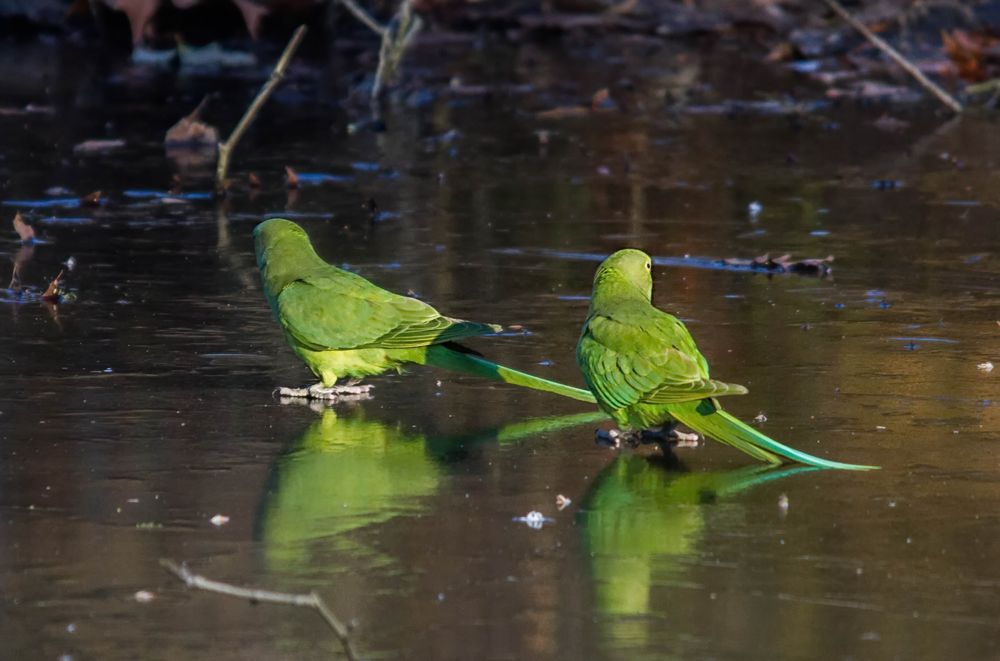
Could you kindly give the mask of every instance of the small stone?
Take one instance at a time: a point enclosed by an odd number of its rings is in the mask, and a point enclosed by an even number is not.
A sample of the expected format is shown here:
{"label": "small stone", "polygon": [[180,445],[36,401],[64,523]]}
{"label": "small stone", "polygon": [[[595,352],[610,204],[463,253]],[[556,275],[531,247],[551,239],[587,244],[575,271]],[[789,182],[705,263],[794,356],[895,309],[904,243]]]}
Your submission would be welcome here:
{"label": "small stone", "polygon": [[142,603],[148,603],[152,601],[156,598],[156,594],[150,591],[144,590],[140,590],[134,593],[134,598],[137,602]]}
{"label": "small stone", "polygon": [[533,529],[538,530],[542,529],[545,523],[549,523],[555,521],[552,519],[544,516],[541,512],[535,511],[531,511],[526,516],[516,517],[513,520],[517,522],[523,522]]}
{"label": "small stone", "polygon": [[230,517],[222,514],[216,514],[209,520],[212,524],[218,527],[226,524],[230,521]]}

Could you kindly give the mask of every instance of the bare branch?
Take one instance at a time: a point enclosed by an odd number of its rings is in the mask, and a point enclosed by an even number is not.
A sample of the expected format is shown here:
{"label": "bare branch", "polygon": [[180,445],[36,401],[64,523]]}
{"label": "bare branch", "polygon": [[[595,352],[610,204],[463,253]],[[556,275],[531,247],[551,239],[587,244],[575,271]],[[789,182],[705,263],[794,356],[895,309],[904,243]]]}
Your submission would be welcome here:
{"label": "bare branch", "polygon": [[183,564],[179,565],[170,559],[161,559],[160,564],[182,581],[189,587],[256,602],[281,604],[306,607],[316,610],[329,626],[340,641],[346,655],[350,661],[356,661],[359,657],[350,640],[347,628],[329,608],[319,595],[314,591],[307,594],[286,593],[248,588],[243,588],[226,583],[209,579],[193,573]]}
{"label": "bare branch", "polygon": [[869,30],[865,25],[856,19],[836,0],[823,0],[827,5],[844,20],[865,37],[868,41],[881,50],[921,84],[926,89],[936,96],[939,100],[955,112],[960,114],[963,110],[963,106],[943,89],[925,76],[919,69],[889,44]]}
{"label": "bare branch", "polygon": [[360,21],[380,36],[385,36],[386,28],[382,26],[369,14],[352,0],[340,0],[341,4],[346,8]]}
{"label": "bare branch", "polygon": [[382,34],[382,40],[380,45],[379,60],[371,93],[370,104],[373,117],[378,115],[378,98],[383,88],[392,78],[413,38],[422,28],[423,22],[419,15],[413,12],[410,0],[403,0],[399,8]]}
{"label": "bare branch", "polygon": [[224,190],[231,154],[246,131],[255,119],[263,105],[283,78],[286,70],[291,59],[304,37],[307,30],[306,26],[302,25],[294,33],[268,79],[262,86],[260,90],[226,141],[220,144],[216,173],[216,189],[219,193]]}

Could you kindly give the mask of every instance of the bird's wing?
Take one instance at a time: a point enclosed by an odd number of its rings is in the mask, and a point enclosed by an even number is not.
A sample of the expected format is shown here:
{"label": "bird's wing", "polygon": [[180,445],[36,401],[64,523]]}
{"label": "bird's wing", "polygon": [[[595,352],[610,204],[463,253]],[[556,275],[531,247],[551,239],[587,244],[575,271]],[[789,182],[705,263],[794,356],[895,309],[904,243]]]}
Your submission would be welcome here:
{"label": "bird's wing", "polygon": [[624,314],[620,316],[595,315],[589,319],[580,343],[580,361],[591,389],[614,409],[638,403],[662,404],[698,400],[708,396],[746,392],[742,387],[710,380],[704,360],[685,330],[682,337],[663,332],[664,321],[656,316],[635,320]]}
{"label": "bird's wing", "polygon": [[380,288],[354,274],[341,272],[332,276],[314,275],[295,281],[283,289],[277,299],[280,320],[286,331],[304,347],[314,350],[377,348],[395,349],[414,348],[497,332],[501,327],[443,317],[431,306],[416,299],[397,295]]}

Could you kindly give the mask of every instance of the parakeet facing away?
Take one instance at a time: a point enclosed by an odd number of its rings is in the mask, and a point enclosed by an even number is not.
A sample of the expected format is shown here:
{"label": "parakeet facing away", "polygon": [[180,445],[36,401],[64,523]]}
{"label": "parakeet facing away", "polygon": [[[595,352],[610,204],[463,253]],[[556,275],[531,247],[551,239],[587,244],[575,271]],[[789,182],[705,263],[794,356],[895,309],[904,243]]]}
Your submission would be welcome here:
{"label": "parakeet facing away", "polygon": [[[393,370],[399,371],[408,363],[432,365],[593,403],[595,399],[589,391],[547,380],[489,362],[455,342],[470,337],[500,332],[501,326],[444,317],[427,303],[386,291],[360,276],[329,265],[317,255],[302,227],[290,221],[276,218],[262,222],[253,231],[258,266],[261,272],[264,293],[292,349],[322,382],[307,389],[280,388],[280,395],[329,399],[366,394],[371,387],[355,385],[361,378]],[[349,380],[348,385],[336,385],[341,378]]]}
{"label": "parakeet facing away", "polygon": [[707,362],[682,322],[652,305],[651,257],[639,250],[625,249],[612,254],[597,268],[588,314],[577,347],[577,362],[600,407],[611,416],[625,435],[631,438],[644,430],[662,427],[674,437],[685,437],[671,429],[678,421],[694,430],[740,450],[761,461],[777,463],[787,460],[818,467],[864,470],[876,467],[845,464],[816,457],[779,443],[723,411],[716,397],[748,393],[745,387],[710,379]]}

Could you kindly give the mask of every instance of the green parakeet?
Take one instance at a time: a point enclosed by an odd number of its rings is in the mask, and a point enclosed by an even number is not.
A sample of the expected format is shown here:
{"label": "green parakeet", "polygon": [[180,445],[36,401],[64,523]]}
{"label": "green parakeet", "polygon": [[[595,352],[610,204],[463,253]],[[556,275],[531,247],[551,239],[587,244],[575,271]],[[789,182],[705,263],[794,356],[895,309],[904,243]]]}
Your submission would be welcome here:
{"label": "green parakeet", "polygon": [[711,379],[707,363],[682,321],[652,306],[651,258],[640,250],[626,249],[612,254],[597,268],[588,314],[577,347],[577,362],[600,407],[611,416],[625,435],[665,425],[669,429],[677,421],[698,432],[740,450],[761,461],[776,463],[789,460],[817,467],[864,470],[876,467],[845,464],[816,457],[779,443],[723,411],[716,397],[745,394],[747,388]]}
{"label": "green parakeet", "polygon": [[[308,389],[280,389],[281,395],[323,398],[365,394],[370,386],[357,386],[355,380],[393,370],[399,371],[408,363],[431,365],[556,394],[591,403],[596,402],[591,392],[534,376],[489,362],[456,342],[469,337],[491,334],[502,330],[500,326],[444,317],[428,304],[414,298],[397,295],[377,286],[360,276],[329,265],[318,256],[304,230],[294,222],[276,218],[262,222],[253,231],[258,266],[261,272],[264,293],[292,349],[322,382]],[[335,385],[342,379],[352,380],[345,386]]]}

